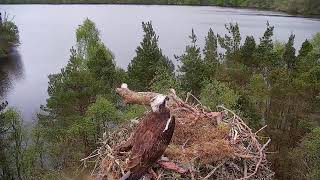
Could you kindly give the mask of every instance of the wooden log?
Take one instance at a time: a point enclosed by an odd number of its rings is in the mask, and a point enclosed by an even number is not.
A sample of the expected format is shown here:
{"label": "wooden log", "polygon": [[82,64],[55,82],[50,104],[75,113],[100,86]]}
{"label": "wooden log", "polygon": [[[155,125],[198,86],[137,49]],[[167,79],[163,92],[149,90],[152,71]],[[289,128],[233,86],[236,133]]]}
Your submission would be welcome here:
{"label": "wooden log", "polygon": [[[150,106],[150,100],[161,93],[149,92],[136,92],[129,89],[126,84],[122,84],[120,88],[116,88],[116,92],[121,96],[125,104],[132,104],[145,105]],[[168,105],[171,110],[175,109],[178,107],[182,107],[179,105],[183,102],[175,95],[175,90],[171,88],[171,92],[172,93],[168,94],[169,100]],[[188,106],[189,110],[190,108],[189,106],[185,104],[184,106]]]}
{"label": "wooden log", "polygon": [[117,88],[116,91],[123,99],[125,103],[130,104],[151,105],[150,104],[151,99],[158,95],[159,95],[159,93],[149,92],[138,92],[132,91],[129,89],[127,87],[124,83],[121,87],[122,88]]}

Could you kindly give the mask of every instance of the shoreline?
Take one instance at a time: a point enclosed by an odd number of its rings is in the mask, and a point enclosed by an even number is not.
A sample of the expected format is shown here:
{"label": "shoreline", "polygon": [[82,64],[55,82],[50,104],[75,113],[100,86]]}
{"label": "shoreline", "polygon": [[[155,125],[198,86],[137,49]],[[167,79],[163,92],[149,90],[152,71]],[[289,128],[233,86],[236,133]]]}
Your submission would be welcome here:
{"label": "shoreline", "polygon": [[45,2],[43,3],[0,3],[0,5],[129,5],[136,6],[140,5],[147,6],[180,6],[199,7],[217,7],[221,8],[240,9],[254,10],[261,11],[267,11],[277,13],[283,13],[283,15],[288,17],[292,17],[309,18],[320,19],[320,14],[314,15],[307,15],[295,13],[291,13],[286,11],[269,8],[246,7],[244,6],[229,6],[211,5],[191,4],[164,4],[158,3],[160,4],[154,3],[153,4],[147,3],[104,3],[106,2],[99,3],[95,2],[91,3],[52,3]]}

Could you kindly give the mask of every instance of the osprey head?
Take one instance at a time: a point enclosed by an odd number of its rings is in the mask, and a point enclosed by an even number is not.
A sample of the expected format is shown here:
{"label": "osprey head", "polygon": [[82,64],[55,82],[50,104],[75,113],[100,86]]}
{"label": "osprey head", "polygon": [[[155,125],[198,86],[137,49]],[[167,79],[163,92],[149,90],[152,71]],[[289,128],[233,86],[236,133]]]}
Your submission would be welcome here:
{"label": "osprey head", "polygon": [[167,106],[166,102],[170,99],[167,96],[160,94],[151,99],[150,104],[153,112],[158,112]]}

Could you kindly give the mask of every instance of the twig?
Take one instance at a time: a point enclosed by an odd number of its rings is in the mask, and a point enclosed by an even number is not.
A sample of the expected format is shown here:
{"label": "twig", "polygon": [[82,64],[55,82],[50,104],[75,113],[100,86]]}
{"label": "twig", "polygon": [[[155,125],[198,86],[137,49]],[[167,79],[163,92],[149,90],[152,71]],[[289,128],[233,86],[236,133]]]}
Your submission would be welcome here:
{"label": "twig", "polygon": [[187,103],[190,95],[191,93],[192,92],[188,92],[185,100],[185,103]]}
{"label": "twig", "polygon": [[259,151],[260,155],[260,158],[255,168],[255,171],[251,174],[248,176],[241,178],[240,179],[240,180],[244,179],[248,179],[256,174],[258,170],[263,158],[263,154],[262,152],[271,141],[271,139],[269,139],[263,146]]}
{"label": "twig", "polygon": [[204,178],[203,179],[203,180],[207,180],[208,179],[214,174],[216,170],[222,166],[225,162],[221,163],[217,166]]}
{"label": "twig", "polygon": [[194,95],[190,93],[191,96],[203,107],[203,106],[199,99],[194,96]]}
{"label": "twig", "polygon": [[247,165],[246,160],[243,161],[244,165],[244,177],[247,177]]}
{"label": "twig", "polygon": [[267,125],[264,126],[254,133],[257,134],[261,131],[267,127]]}
{"label": "twig", "polygon": [[100,153],[96,154],[95,154],[82,159],[79,161],[85,161],[94,157],[98,156],[99,154]]}
{"label": "twig", "polygon": [[189,137],[182,146],[183,150],[190,139]]}

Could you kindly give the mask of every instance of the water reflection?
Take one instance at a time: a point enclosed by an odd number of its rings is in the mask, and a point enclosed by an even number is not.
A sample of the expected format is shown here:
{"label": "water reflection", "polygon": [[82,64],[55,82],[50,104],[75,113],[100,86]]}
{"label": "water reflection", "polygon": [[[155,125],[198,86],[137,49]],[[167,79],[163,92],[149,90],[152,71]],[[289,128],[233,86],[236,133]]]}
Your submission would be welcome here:
{"label": "water reflection", "polygon": [[14,86],[15,82],[23,78],[24,76],[24,68],[23,64],[21,60],[21,57],[17,49],[14,48],[6,57],[0,57],[0,98],[3,100],[11,88]]}

